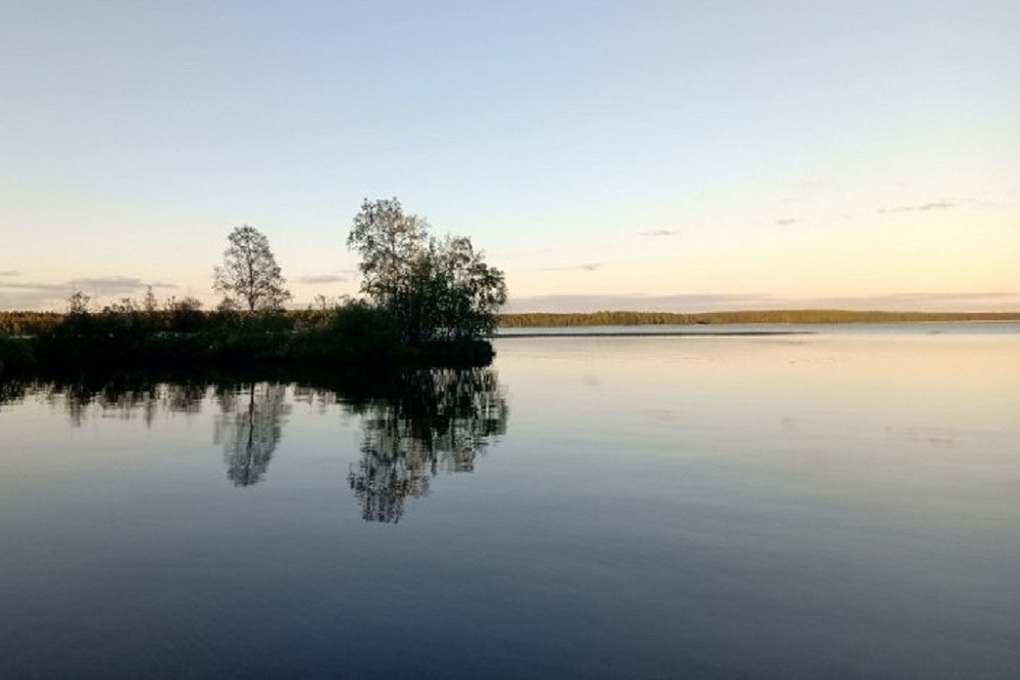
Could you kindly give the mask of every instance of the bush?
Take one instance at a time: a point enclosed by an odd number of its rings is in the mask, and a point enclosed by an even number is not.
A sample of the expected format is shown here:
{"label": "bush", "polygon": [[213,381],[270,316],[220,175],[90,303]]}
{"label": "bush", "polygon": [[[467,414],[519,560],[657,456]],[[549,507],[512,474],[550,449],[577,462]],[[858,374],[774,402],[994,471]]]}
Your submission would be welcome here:
{"label": "bush", "polygon": [[294,357],[304,362],[315,361],[341,362],[362,359],[375,361],[395,358],[401,354],[401,345],[395,323],[388,312],[360,301],[354,301],[338,306],[329,313],[310,318],[300,331],[293,336],[291,350]]}
{"label": "bush", "polygon": [[36,368],[37,364],[30,342],[26,339],[0,336],[0,376],[11,374],[18,374],[28,372]]}

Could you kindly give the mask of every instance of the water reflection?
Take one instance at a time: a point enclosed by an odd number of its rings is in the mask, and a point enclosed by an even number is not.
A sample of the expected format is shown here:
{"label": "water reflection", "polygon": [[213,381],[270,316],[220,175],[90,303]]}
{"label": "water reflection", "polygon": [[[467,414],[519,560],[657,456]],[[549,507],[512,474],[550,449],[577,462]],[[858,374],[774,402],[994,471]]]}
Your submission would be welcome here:
{"label": "water reflection", "polygon": [[17,403],[23,400],[30,383],[19,380],[11,379],[4,380],[0,379],[0,410],[7,404]]}
{"label": "water reflection", "polygon": [[466,370],[434,369],[410,372],[402,376],[398,389],[386,399],[372,402],[360,410],[364,432],[361,447],[362,459],[352,467],[347,481],[361,503],[363,518],[368,521],[397,522],[404,515],[405,499],[422,497],[429,492],[430,479],[440,472],[473,472],[476,457],[486,449],[491,438],[505,434],[508,408],[494,371],[481,369]]}
{"label": "water reflection", "polygon": [[174,413],[198,414],[209,391],[209,383],[202,381],[187,381],[163,382],[140,375],[109,377],[95,376],[43,381],[0,381],[0,407],[22,401],[29,395],[53,406],[65,408],[72,426],[80,428],[91,414],[100,417],[115,417],[127,420],[140,416],[150,428],[159,410]]}
{"label": "water reflection", "polygon": [[218,390],[217,397],[222,411],[215,423],[214,442],[223,446],[228,478],[237,486],[246,487],[256,484],[264,477],[273,453],[281,440],[283,421],[292,408],[286,401],[286,385],[279,383],[250,383],[245,390]]}
{"label": "water reflection", "polygon": [[160,383],[139,379],[126,381],[117,380],[97,385],[86,381],[63,383],[53,383],[48,386],[46,398],[51,404],[64,403],[73,426],[80,427],[87,418],[90,411],[102,417],[116,417],[128,420],[141,416],[147,427],[151,427],[160,410],[171,413],[198,414],[201,410],[201,405],[208,393],[208,385],[187,382],[173,383]]}
{"label": "water reflection", "polygon": [[0,408],[30,396],[65,411],[72,426],[80,427],[91,418],[141,419],[150,429],[161,414],[199,415],[207,405],[215,408],[212,443],[222,449],[227,478],[237,487],[251,487],[266,479],[271,461],[280,444],[295,401],[318,405],[319,409],[337,408],[346,416],[361,420],[360,458],[350,465],[347,483],[359,501],[365,521],[398,522],[404,515],[406,499],[427,496],[432,478],[441,473],[473,472],[477,459],[495,439],[507,431],[508,403],[493,369],[414,369],[360,377],[342,376],[339,383],[320,380],[243,381],[226,379],[166,381],[141,375],[91,378],[60,381],[0,382]]}

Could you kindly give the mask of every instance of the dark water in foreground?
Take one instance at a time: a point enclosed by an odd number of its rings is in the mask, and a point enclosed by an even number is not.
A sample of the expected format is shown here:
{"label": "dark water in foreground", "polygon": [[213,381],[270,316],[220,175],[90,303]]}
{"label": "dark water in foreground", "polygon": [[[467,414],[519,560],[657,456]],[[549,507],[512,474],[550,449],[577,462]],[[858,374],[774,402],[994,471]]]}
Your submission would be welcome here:
{"label": "dark water in foreground", "polygon": [[410,376],[404,390],[374,400],[294,385],[139,385],[90,393],[41,385],[0,406],[0,677],[840,677],[1013,678],[1020,674],[1020,334],[1005,326],[1001,332],[920,334],[893,330],[777,337],[511,338],[497,341],[498,358],[491,371]]}

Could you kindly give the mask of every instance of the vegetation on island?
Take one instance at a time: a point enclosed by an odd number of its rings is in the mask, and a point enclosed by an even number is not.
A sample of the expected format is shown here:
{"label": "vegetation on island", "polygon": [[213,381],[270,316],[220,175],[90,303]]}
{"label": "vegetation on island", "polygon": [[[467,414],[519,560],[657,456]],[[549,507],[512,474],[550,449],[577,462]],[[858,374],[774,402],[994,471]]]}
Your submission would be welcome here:
{"label": "vegetation on island", "polygon": [[475,251],[469,238],[447,236],[440,240],[428,233],[428,224],[416,215],[404,215],[400,203],[395,199],[364,201],[347,240],[347,246],[361,254],[362,292],[394,322],[402,342],[413,346],[436,341],[461,341],[488,336],[496,329],[496,312],[506,302],[507,291],[503,272],[486,264],[482,253]]}
{"label": "vegetation on island", "polygon": [[324,369],[355,364],[436,365],[475,366],[489,364],[494,352],[486,338],[496,327],[496,312],[507,299],[503,272],[487,264],[467,237],[434,238],[423,219],[404,212],[397,198],[364,202],[355,219],[346,245],[361,254],[362,299],[330,300],[321,296],[306,310],[286,310],[283,305],[292,297],[266,237],[251,225],[238,226],[230,233],[222,264],[214,269],[213,289],[225,296],[215,310],[206,311],[195,297],[158,301],[150,288],[142,300],[125,298],[96,310],[85,291],[75,290],[69,298],[67,313],[0,312],[0,371],[8,374],[101,368],[190,369],[217,367],[236,369],[283,367]]}

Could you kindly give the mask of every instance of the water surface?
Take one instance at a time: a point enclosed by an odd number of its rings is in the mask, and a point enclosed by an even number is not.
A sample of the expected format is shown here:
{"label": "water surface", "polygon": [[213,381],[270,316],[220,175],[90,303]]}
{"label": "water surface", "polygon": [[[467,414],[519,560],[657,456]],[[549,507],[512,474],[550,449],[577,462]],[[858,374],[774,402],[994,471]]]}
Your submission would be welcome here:
{"label": "water surface", "polygon": [[410,376],[380,397],[288,383],[5,386],[0,413],[0,677],[136,676],[175,677],[1016,677],[1020,670],[1020,418],[1020,336],[1013,331],[919,333],[911,329],[766,337],[500,338],[492,370]]}

